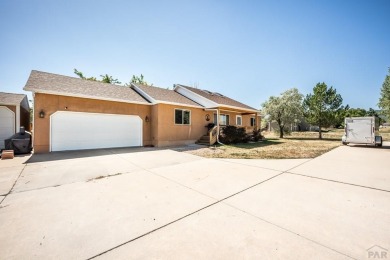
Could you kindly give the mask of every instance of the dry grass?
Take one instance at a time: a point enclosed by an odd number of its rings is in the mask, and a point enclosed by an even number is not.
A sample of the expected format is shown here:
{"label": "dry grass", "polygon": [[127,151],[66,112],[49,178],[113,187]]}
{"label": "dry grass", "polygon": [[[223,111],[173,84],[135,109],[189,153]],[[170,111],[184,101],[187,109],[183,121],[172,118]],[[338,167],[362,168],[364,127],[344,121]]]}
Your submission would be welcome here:
{"label": "dry grass", "polygon": [[341,141],[342,131],[332,132],[324,133],[323,140],[318,140],[318,133],[313,132],[295,133],[283,139],[278,138],[271,134],[265,135],[266,139],[261,142],[241,144],[218,146],[188,151],[189,153],[210,158],[232,158],[255,159],[287,159],[310,158],[316,157],[341,145]]}
{"label": "dry grass", "polygon": [[[265,140],[255,143],[240,144],[208,147],[187,151],[189,153],[204,157],[211,158],[262,159],[289,159],[310,158],[314,158],[331,150],[341,145],[341,138],[344,133],[344,129],[333,129],[323,133],[323,140],[318,140],[318,132],[295,132],[282,139],[272,133],[263,133],[265,136]],[[390,141],[390,128],[380,129],[380,134],[384,141]]]}
{"label": "dry grass", "polygon": [[390,141],[390,127],[386,127],[388,128],[383,128],[379,130],[379,132],[382,137],[383,141]]}

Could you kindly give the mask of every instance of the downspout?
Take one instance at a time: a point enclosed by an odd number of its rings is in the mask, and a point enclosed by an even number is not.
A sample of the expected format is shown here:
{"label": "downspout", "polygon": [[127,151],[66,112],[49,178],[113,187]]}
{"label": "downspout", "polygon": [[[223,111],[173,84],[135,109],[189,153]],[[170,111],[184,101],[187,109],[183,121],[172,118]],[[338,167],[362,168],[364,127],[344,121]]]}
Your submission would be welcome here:
{"label": "downspout", "polygon": [[219,134],[220,130],[219,121],[219,109],[203,109],[206,111],[216,111],[217,115],[217,143],[223,145],[225,145],[219,141]]}

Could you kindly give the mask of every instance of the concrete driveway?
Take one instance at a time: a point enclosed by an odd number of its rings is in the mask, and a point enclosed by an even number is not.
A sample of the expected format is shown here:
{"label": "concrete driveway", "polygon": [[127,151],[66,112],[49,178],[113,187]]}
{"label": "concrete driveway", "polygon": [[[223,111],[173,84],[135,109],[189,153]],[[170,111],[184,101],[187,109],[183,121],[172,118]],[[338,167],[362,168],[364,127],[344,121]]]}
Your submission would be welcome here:
{"label": "concrete driveway", "polygon": [[390,256],[390,150],[388,144],[384,148],[350,147],[341,147],[314,159],[292,160],[260,160],[206,159],[172,149],[159,150],[151,148],[113,149],[56,153],[21,157],[0,161],[0,259],[137,259],[141,258],[176,259],[247,259],[370,259],[376,254]]}

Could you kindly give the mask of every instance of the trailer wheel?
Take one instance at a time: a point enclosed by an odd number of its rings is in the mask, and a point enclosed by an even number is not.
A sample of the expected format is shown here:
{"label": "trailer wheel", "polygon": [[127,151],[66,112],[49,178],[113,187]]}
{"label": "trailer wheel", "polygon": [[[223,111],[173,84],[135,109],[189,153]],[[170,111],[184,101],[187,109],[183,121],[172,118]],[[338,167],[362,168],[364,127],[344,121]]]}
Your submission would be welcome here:
{"label": "trailer wheel", "polygon": [[347,145],[349,143],[345,142],[342,142],[343,145]]}
{"label": "trailer wheel", "polygon": [[382,147],[383,142],[382,137],[383,136],[377,136],[380,140],[381,141],[377,143],[376,146],[381,147]]}

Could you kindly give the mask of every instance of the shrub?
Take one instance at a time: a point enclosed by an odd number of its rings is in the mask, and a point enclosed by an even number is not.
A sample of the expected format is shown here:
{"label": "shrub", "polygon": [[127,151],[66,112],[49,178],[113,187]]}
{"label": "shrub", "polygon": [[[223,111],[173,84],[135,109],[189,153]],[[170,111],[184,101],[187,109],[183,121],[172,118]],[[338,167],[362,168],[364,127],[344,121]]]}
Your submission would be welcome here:
{"label": "shrub", "polygon": [[258,141],[262,139],[261,130],[259,129],[260,130],[256,130],[254,129],[252,133],[252,137],[253,141],[257,142]]}
{"label": "shrub", "polygon": [[234,126],[226,126],[226,127],[222,129],[221,143],[222,142],[226,144],[237,143],[248,142],[249,140],[249,136],[245,133],[245,129],[243,128],[238,128]]}
{"label": "shrub", "polygon": [[206,126],[209,132],[215,125],[214,123],[208,123]]}

